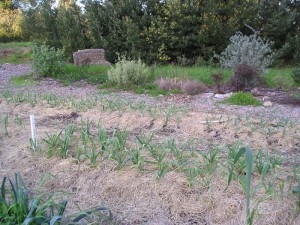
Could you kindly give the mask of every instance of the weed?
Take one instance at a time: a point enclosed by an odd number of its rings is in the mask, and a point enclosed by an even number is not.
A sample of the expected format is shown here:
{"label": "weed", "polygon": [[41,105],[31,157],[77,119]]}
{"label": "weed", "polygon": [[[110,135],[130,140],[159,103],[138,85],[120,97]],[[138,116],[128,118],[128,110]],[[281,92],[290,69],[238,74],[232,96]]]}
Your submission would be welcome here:
{"label": "weed", "polygon": [[259,99],[254,98],[252,94],[250,93],[238,92],[236,93],[235,93],[228,98],[222,101],[222,103],[234,105],[246,106],[247,105],[259,106],[263,104],[258,100]]}

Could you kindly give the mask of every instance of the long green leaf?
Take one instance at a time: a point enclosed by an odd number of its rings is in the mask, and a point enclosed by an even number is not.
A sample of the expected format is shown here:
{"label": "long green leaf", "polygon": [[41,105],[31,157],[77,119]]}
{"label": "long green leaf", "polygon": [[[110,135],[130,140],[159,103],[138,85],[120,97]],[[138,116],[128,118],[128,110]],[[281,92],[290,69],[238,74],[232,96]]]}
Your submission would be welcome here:
{"label": "long green leaf", "polygon": [[234,168],[234,164],[236,164],[236,163],[240,158],[246,151],[246,148],[241,148],[237,154],[236,155],[234,159],[233,165],[232,165],[230,170],[229,171],[229,176],[227,185],[224,191],[226,191],[228,188],[232,180],[233,172]]}
{"label": "long green leaf", "polygon": [[252,224],[253,220],[253,215],[250,214],[250,206],[251,188],[251,181],[252,173],[253,159],[253,155],[251,150],[247,147],[245,148],[246,152],[246,184],[247,188],[246,191],[246,205],[247,223],[248,225]]}
{"label": "long green leaf", "polygon": [[1,197],[4,201],[5,199],[5,185],[7,178],[6,176],[5,176],[2,181],[1,190]]}
{"label": "long green leaf", "polygon": [[62,216],[54,216],[50,221],[50,225],[55,225],[55,223],[60,221],[62,218]]}

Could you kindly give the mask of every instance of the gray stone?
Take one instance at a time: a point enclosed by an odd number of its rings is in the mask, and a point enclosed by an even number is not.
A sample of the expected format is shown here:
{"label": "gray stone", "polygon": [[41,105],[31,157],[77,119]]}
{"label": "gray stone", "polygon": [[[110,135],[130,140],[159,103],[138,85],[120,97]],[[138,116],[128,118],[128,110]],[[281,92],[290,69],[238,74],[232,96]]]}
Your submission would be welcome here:
{"label": "gray stone", "polygon": [[215,94],[215,98],[220,99],[224,99],[229,97],[234,93],[230,92],[232,93],[222,94]]}
{"label": "gray stone", "polygon": [[268,107],[272,107],[273,105],[274,104],[270,101],[267,101],[263,103],[263,106]]}

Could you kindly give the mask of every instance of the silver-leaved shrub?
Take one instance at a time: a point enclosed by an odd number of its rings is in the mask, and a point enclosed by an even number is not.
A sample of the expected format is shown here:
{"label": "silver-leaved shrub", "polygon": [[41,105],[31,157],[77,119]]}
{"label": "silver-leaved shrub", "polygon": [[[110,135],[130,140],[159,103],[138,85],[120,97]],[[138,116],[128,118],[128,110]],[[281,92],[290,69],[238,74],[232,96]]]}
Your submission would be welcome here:
{"label": "silver-leaved shrub", "polygon": [[240,64],[248,65],[254,68],[260,74],[264,73],[268,67],[272,64],[274,55],[270,46],[270,42],[264,40],[256,34],[248,36],[242,34],[242,33],[238,32],[230,38],[230,44],[226,48],[221,54],[216,56],[219,60],[222,67],[227,68],[233,69],[237,68]]}

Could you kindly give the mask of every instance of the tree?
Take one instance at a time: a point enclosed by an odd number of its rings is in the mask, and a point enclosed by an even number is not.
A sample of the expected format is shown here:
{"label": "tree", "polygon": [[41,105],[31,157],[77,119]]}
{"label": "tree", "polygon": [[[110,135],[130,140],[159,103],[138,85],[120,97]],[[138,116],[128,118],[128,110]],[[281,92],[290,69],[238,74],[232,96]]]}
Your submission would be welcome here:
{"label": "tree", "polygon": [[21,27],[21,23],[22,17],[21,11],[17,8],[15,1],[9,0],[1,0],[0,3],[0,16],[1,14],[0,21],[0,41],[14,41],[22,39],[23,35]]}
{"label": "tree", "polygon": [[259,11],[259,21],[260,31],[261,35],[270,40],[273,41],[273,48],[277,50],[280,54],[281,59],[286,62],[297,62],[300,58],[300,45],[299,41],[300,31],[300,1],[280,0],[282,1],[274,0],[262,0]]}

